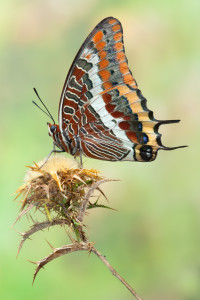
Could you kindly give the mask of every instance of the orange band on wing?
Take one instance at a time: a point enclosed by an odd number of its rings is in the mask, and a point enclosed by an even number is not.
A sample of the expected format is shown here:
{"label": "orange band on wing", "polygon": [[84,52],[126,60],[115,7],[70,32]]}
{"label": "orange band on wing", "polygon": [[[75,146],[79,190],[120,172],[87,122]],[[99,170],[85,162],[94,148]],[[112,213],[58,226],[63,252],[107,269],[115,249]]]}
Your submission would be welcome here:
{"label": "orange band on wing", "polygon": [[114,25],[113,24],[112,31],[116,32],[114,31],[120,31],[121,29],[120,25],[118,24]]}
{"label": "orange band on wing", "polygon": [[119,32],[113,35],[115,36],[113,37],[115,41],[117,41],[121,39],[122,38],[122,34],[123,33]]}
{"label": "orange band on wing", "polygon": [[92,40],[93,40],[95,44],[100,42],[102,40],[103,36],[103,32],[102,31],[98,31],[94,36]]}
{"label": "orange band on wing", "polygon": [[96,48],[99,52],[100,51],[105,47],[106,43],[105,41],[101,41],[103,42],[98,42],[100,43],[96,44]]}
{"label": "orange band on wing", "polygon": [[104,69],[105,68],[109,65],[109,61],[105,59],[101,61],[100,60],[99,64],[98,64],[100,69]]}
{"label": "orange band on wing", "polygon": [[110,76],[110,72],[109,71],[105,69],[106,70],[99,71],[99,73],[98,73],[101,77],[103,81],[105,81],[109,80]]}
{"label": "orange band on wing", "polygon": [[102,61],[107,55],[107,52],[105,51],[101,51],[100,53],[99,51],[99,56]]}
{"label": "orange band on wing", "polygon": [[117,22],[116,21],[115,19],[112,19],[108,21],[109,24],[113,24]]}

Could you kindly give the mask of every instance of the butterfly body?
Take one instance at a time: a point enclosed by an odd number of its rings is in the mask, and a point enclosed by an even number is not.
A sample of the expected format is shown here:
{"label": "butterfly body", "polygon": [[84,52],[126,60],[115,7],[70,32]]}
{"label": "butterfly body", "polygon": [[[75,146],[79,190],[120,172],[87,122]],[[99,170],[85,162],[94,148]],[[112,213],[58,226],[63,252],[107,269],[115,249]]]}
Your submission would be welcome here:
{"label": "butterfly body", "polygon": [[135,161],[151,161],[155,159],[158,149],[171,150],[179,147],[164,147],[161,142],[161,134],[158,133],[159,126],[163,124],[179,122],[178,120],[166,121],[159,121],[154,118],[152,111],[147,108],[146,104],[147,100],[143,96],[129,68],[124,48],[122,27],[119,21],[111,16],[101,21],[88,36],[76,56],[68,73],[61,96],[59,108],[59,125],[53,124],[49,124],[49,134],[53,137],[54,143],[61,150],[75,156],[82,154],[92,158],[110,161],[118,161],[122,160]]}

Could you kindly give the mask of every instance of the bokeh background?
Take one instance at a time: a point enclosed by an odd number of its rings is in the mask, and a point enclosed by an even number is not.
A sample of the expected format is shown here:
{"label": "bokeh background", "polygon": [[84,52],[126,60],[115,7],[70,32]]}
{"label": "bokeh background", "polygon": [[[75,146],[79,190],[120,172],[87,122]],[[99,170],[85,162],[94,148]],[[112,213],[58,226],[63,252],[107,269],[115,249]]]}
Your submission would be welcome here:
{"label": "bokeh background", "polygon": [[[14,197],[12,193],[22,184],[27,165],[44,158],[52,148],[52,140],[48,137],[46,123],[49,119],[30,102],[37,99],[32,90],[34,85],[56,119],[59,99],[66,74],[77,51],[88,34],[99,21],[108,16],[117,17],[123,23],[126,53],[129,61],[129,65],[144,95],[148,100],[148,107],[153,110],[158,119],[181,119],[181,123],[162,126],[163,141],[167,146],[189,145],[189,148],[166,152],[160,152],[156,161],[149,163],[115,163],[84,159],[85,166],[99,169],[107,177],[120,179],[120,181],[105,184],[104,189],[112,207],[117,208],[117,212],[101,209],[93,210],[86,220],[91,240],[96,242],[96,246],[119,272],[137,291],[146,300],[200,300],[200,225],[199,178],[199,139],[200,87],[199,78],[200,56],[199,22],[200,4],[199,0],[171,0],[167,1],[151,0],[72,0],[37,0],[33,1],[9,0],[0,3],[0,95],[1,99],[0,118],[0,202],[0,298],[9,300],[22,299],[82,299],[127,300],[133,298],[120,282],[109,272],[98,258],[86,253],[74,253],[54,261],[40,272],[33,287],[31,284],[34,267],[27,259],[34,261],[47,255],[50,251],[45,239],[57,247],[68,242],[65,230],[58,228],[34,235],[32,239],[26,242],[18,259],[15,258],[20,237],[15,230],[9,230],[18,213],[19,204],[13,201]],[[30,225],[25,218],[14,228],[23,232]]]}

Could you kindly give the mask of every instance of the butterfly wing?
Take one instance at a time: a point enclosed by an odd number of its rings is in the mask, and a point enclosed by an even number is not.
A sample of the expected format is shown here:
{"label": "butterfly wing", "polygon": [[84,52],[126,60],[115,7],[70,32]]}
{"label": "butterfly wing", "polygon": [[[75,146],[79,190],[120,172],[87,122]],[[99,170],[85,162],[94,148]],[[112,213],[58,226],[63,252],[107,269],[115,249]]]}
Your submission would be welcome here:
{"label": "butterfly wing", "polygon": [[164,123],[171,123],[179,121],[159,121],[154,118],[153,112],[148,109],[146,105],[146,100],[137,86],[137,84],[129,68],[124,48],[122,27],[119,21],[111,16],[101,21],[94,29],[86,39],[76,56],[68,73],[62,92],[59,109],[59,125],[64,138],[72,141],[71,145],[75,150],[78,136],[80,150],[87,156],[98,159],[115,161],[120,160],[150,161],[155,160],[158,149],[175,149],[164,147],[161,142],[161,134],[158,133],[159,126]]}

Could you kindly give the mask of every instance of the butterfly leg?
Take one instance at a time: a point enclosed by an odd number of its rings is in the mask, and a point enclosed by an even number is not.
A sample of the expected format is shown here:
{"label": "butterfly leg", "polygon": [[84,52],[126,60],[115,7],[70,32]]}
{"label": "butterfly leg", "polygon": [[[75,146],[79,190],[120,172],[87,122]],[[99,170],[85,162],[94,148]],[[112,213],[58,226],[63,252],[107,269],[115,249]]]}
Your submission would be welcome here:
{"label": "butterfly leg", "polygon": [[55,143],[53,143],[53,151],[55,151],[56,150],[55,145]]}
{"label": "butterfly leg", "polygon": [[80,157],[79,164],[79,168],[83,169],[82,153],[80,145],[80,139],[78,135],[74,135],[73,140],[74,138],[75,146],[71,149],[71,153],[70,154],[74,156],[75,160],[77,156],[78,158],[78,152],[79,154],[79,159]]}
{"label": "butterfly leg", "polygon": [[80,168],[83,169],[83,165],[82,156],[82,151],[80,149],[80,155],[79,153],[80,159]]}
{"label": "butterfly leg", "polygon": [[61,153],[66,151],[62,150],[57,150],[56,151],[55,146],[54,144],[54,149],[50,152],[44,162],[40,167],[39,169],[41,169],[47,162],[52,154],[53,153]]}
{"label": "butterfly leg", "polygon": [[80,157],[79,165],[82,170],[83,168],[83,161],[82,156],[83,158],[82,153],[82,152],[80,144],[80,138],[81,137],[77,136],[77,151],[79,151],[79,159]]}
{"label": "butterfly leg", "polygon": [[[83,169],[83,163],[82,156],[82,152],[80,148],[79,150],[79,155],[78,154],[77,156],[73,155],[74,159],[78,164],[78,167],[81,169]],[[79,161],[77,160],[78,156],[79,156]]]}

